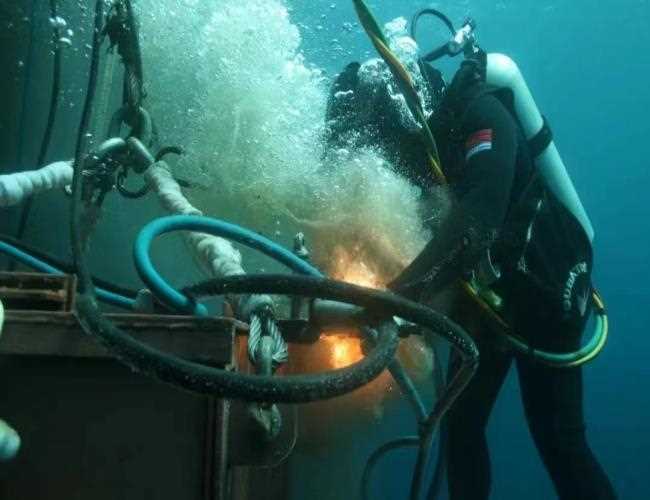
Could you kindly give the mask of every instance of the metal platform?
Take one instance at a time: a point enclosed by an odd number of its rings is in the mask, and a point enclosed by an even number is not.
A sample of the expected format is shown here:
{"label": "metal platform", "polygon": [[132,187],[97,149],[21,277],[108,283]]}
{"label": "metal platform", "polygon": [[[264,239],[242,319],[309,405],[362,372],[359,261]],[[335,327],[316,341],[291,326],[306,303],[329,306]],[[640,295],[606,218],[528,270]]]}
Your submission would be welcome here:
{"label": "metal platform", "polygon": [[[82,331],[74,314],[74,279],[69,276],[49,276],[27,273],[0,273],[0,295],[6,308],[5,325],[0,344],[0,415],[19,431],[23,447],[14,461],[0,465],[0,499],[66,499],[247,500],[255,498],[284,498],[286,478],[282,467],[273,470],[291,450],[297,430],[294,412],[284,407],[285,426],[281,440],[268,449],[260,449],[245,422],[243,404],[189,393],[141,376],[114,360],[104,348]],[[230,318],[204,318],[127,314],[108,314],[110,319],[141,341],[184,358],[231,370],[238,369],[238,329],[244,325]]]}

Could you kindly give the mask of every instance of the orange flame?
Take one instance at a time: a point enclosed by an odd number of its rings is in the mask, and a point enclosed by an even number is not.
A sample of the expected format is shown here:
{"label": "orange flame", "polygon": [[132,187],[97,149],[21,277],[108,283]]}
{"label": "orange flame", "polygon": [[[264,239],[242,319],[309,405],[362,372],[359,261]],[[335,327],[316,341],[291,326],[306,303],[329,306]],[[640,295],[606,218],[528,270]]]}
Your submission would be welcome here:
{"label": "orange flame", "polygon": [[[334,257],[330,275],[335,279],[362,286],[380,289],[385,287],[385,281],[363,261],[355,259],[354,255],[341,246],[337,246],[334,250]],[[360,339],[350,336],[350,332],[342,331],[332,335],[332,331],[326,336],[322,336],[321,340],[330,345],[330,362],[333,368],[342,368],[350,365],[360,360],[363,356]],[[353,253],[359,253],[357,248]]]}

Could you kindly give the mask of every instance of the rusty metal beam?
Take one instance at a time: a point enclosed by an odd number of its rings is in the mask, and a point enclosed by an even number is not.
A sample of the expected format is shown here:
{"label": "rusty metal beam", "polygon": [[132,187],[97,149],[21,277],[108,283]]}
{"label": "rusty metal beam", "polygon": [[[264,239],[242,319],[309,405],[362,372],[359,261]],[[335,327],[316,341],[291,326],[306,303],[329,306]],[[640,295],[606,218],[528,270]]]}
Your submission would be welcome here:
{"label": "rusty metal beam", "polygon": [[[127,314],[108,314],[107,317],[141,341],[162,350],[171,352],[179,356],[216,365],[227,365],[231,362],[233,338],[235,334],[235,322],[226,318],[199,318],[179,316],[162,316]],[[104,347],[83,332],[75,316],[71,313],[66,313],[35,311],[10,311],[6,311],[4,332],[0,342],[0,354],[21,355],[40,355],[66,357],[110,358],[111,356]]]}

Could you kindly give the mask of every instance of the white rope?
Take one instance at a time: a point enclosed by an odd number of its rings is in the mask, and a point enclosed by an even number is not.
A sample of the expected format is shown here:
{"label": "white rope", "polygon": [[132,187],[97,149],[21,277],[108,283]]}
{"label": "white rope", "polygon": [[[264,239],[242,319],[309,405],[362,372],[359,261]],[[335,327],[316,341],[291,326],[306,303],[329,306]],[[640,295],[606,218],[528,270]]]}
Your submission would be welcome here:
{"label": "white rope", "polygon": [[[215,277],[223,277],[246,274],[241,263],[241,254],[229,241],[222,238],[198,232],[187,232],[185,238],[195,257],[207,273]],[[164,161],[159,161],[148,169],[144,175],[145,180],[152,189],[156,193],[163,208],[173,214],[203,216],[202,212],[191,204],[184,195],[179,184],[172,176],[167,165]],[[270,297],[266,295],[254,295],[250,296],[240,296],[238,300],[233,297],[229,297],[239,318],[245,321],[249,321],[252,314],[263,307],[272,307],[273,303]]]}
{"label": "white rope", "polygon": [[33,195],[50,190],[67,186],[72,183],[73,172],[72,161],[58,161],[43,167],[37,170],[21,172],[4,175],[0,175],[0,207],[6,207],[18,204],[27,198]]}

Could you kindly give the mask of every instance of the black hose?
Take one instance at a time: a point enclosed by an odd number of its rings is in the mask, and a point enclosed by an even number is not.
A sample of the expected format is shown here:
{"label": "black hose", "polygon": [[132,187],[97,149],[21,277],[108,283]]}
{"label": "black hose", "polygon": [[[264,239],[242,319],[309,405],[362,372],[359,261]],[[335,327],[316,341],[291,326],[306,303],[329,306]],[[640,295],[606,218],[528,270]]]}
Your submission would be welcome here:
{"label": "black hose", "polygon": [[[51,140],[55,120],[58,107],[58,103],[60,91],[61,60],[61,49],[58,40],[60,35],[58,27],[55,21],[57,17],[57,9],[56,0],[50,0],[50,17],[54,21],[52,41],[54,48],[54,58],[51,97],[47,123],[36,164],[39,168],[43,166]],[[16,233],[16,238],[21,240],[24,236],[33,205],[33,194],[27,198],[21,212],[18,227]],[[11,271],[15,270],[15,262],[11,261],[7,270]]]}
{"label": "black hose", "polygon": [[284,295],[296,295],[345,302],[354,296],[354,304],[365,308],[370,314],[382,319],[389,315],[399,317],[428,329],[448,340],[458,352],[462,361],[476,367],[478,363],[478,351],[473,340],[462,328],[446,316],[420,304],[386,291],[363,287],[347,283],[310,276],[275,274],[237,276],[221,279],[211,279],[185,289],[184,292],[196,298],[211,295],[258,293],[266,293]]}
{"label": "black hose", "polygon": [[420,19],[424,15],[432,15],[439,18],[449,29],[452,36],[455,35],[456,31],[450,19],[444,14],[437,9],[429,8],[425,8],[416,12],[412,19],[410,32],[411,38],[417,42],[417,25]]}
{"label": "black hose", "polygon": [[385,454],[396,449],[408,447],[417,447],[420,443],[420,438],[417,436],[407,436],[392,440],[382,445],[373,452],[366,463],[363,472],[361,480],[361,496],[362,500],[368,500],[371,498],[369,489],[371,476],[375,466]]}
{"label": "black hose", "polygon": [[434,473],[426,498],[428,500],[439,500],[441,497],[441,492],[446,465],[447,445],[448,439],[445,421],[443,420],[439,433],[438,446],[438,451],[436,460],[436,464],[434,468]]}
{"label": "black hose", "polygon": [[37,0],[32,0],[30,10],[29,23],[30,27],[27,54],[27,58],[25,62],[25,76],[23,84],[21,100],[21,112],[19,121],[16,152],[16,166],[22,169],[22,164],[26,131],[25,120],[29,87],[31,80],[32,66],[34,51],[35,14]]}
{"label": "black hose", "polygon": [[[82,192],[83,188],[82,155],[84,149],[83,138],[87,129],[96,86],[100,41],[101,24],[103,16],[103,0],[97,0],[95,11],[95,22],[90,75],[78,136],[74,165],[71,228],[72,249],[79,282],[79,292],[76,305],[79,322],[85,332],[99,340],[121,361],[140,373],[188,390],[218,397],[237,398],[258,402],[308,402],[344,394],[363,385],[379,375],[392,359],[397,348],[397,333],[390,323],[379,329],[376,346],[367,357],[351,366],[331,372],[326,375],[306,375],[281,377],[257,376],[220,370],[184,360],[164,353],[137,341],[104,317],[98,307],[86,258],[87,242],[83,234],[89,235],[93,223],[92,216],[83,209]],[[355,303],[356,297],[349,292],[350,299]]]}
{"label": "black hose", "polygon": [[125,0],[127,19],[126,36],[128,39],[125,50],[129,55],[122,54],[125,66],[125,101],[134,112],[140,107],[145,96],[143,85],[143,65],[139,40],[139,28],[131,0]]}
{"label": "black hose", "polygon": [[[104,317],[98,307],[86,258],[87,241],[94,223],[93,214],[83,210],[82,192],[83,188],[82,157],[85,146],[83,139],[87,130],[96,88],[103,6],[103,0],[97,0],[90,75],[75,151],[71,227],[72,250],[79,280],[77,307],[79,321],[85,332],[99,340],[124,363],[143,374],[192,391],[218,397],[237,398],[259,402],[278,402],[293,403],[314,401],[344,394],[365,384],[381,373],[393,358],[397,347],[397,333],[391,317],[397,315],[434,331],[446,338],[459,352],[462,362],[461,373],[450,383],[446,393],[427,420],[427,433],[453,402],[472,376],[478,362],[478,352],[473,341],[463,330],[444,316],[425,307],[393,294],[320,278],[287,275],[273,276],[238,276],[209,282],[188,289],[195,294],[258,293],[279,293],[337,300],[365,307],[382,319],[375,348],[362,360],[348,367],[320,375],[305,375],[278,377],[256,376],[211,368],[166,354],[137,341]],[[391,316],[386,319],[386,311],[391,311]]]}
{"label": "black hose", "polygon": [[[252,375],[221,370],[190,362],[157,350],[139,342],[118,328],[101,314],[92,292],[78,295],[77,302],[77,311],[80,322],[86,332],[101,341],[119,360],[138,372],[178,387],[198,393],[225,398],[234,398],[257,402],[304,403],[325,399],[345,394],[371,381],[383,371],[395,354],[398,342],[396,330],[389,322],[385,327],[380,327],[376,346],[365,358],[351,366],[324,374],[284,376],[279,377]],[[80,276],[85,274],[85,264],[80,264]],[[319,294],[318,290],[314,290],[313,294]],[[84,278],[86,286],[90,286]],[[354,297],[350,295],[351,302]]]}
{"label": "black hose", "polygon": [[[418,458],[423,452],[423,443],[420,437],[405,437],[386,443],[373,452],[369,458],[364,469],[361,485],[361,495],[363,500],[369,499],[369,483],[372,471],[377,461],[387,452],[400,447],[419,446]],[[401,365],[394,366],[396,359],[388,367],[389,371],[409,400],[418,416],[418,423],[423,423],[427,417],[425,408],[412,382]],[[436,397],[441,394],[444,386],[444,376],[437,351],[433,348],[434,358],[434,384]],[[439,485],[441,477],[441,458],[439,454],[434,477],[434,481],[431,486],[435,491],[439,491]],[[414,481],[421,483],[424,481],[424,476],[421,472]],[[412,490],[421,491],[423,484],[419,484],[415,489],[412,485]],[[417,462],[414,473],[418,470]],[[405,381],[401,375],[406,375]]]}
{"label": "black hose", "polygon": [[[435,500],[439,499],[445,470],[446,460],[446,448],[447,438],[445,421],[443,420],[440,426],[440,430],[438,442],[438,451],[436,459],[436,463],[434,469],[434,474],[427,495],[427,500]],[[444,385],[444,374],[442,364],[436,351],[434,348],[434,384],[436,388],[436,394],[440,394]]]}
{"label": "black hose", "polygon": [[[86,134],[89,126],[97,85],[99,61],[99,56],[102,34],[103,10],[104,0],[96,0],[95,9],[95,15],[93,29],[93,41],[91,53],[91,64],[90,64],[88,85],[83,108],[75,146],[74,167],[75,175],[72,177],[80,177],[76,174],[81,172],[83,160],[82,157],[86,148]],[[72,227],[78,227],[73,219]]]}
{"label": "black hose", "polygon": [[389,314],[412,322],[432,331],[450,342],[460,357],[461,366],[458,372],[448,385],[446,391],[437,402],[434,409],[423,424],[423,435],[432,434],[440,420],[471,379],[478,365],[478,351],[471,337],[459,326],[447,317],[427,307],[386,291],[376,290],[345,283],[308,276],[284,275],[251,275],[220,279],[213,279],[186,289],[185,292],[195,297],[224,294],[266,293],[285,295],[296,295],[348,302],[365,308],[369,313],[383,319]]}

